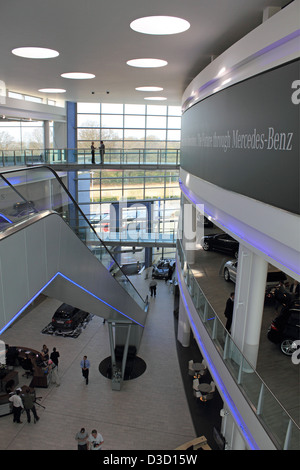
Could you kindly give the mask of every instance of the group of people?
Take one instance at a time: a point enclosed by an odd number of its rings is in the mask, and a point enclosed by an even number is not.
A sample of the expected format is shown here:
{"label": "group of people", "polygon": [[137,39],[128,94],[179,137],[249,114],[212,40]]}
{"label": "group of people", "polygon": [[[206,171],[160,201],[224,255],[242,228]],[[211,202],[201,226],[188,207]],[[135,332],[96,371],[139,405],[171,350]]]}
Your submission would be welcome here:
{"label": "group of people", "polygon": [[29,387],[25,389],[25,393],[21,393],[22,389],[18,388],[13,395],[10,396],[9,400],[12,404],[13,408],[12,407],[13,415],[13,422],[22,423],[21,418],[21,414],[24,409],[26,412],[27,418],[27,422],[30,423],[31,421],[31,411],[34,418],[34,424],[39,420],[36,410],[35,403],[35,396],[33,392],[32,392]]}
{"label": "group of people", "polygon": [[[100,164],[105,162],[104,161],[105,147],[105,146],[102,140],[100,142],[99,152],[100,150]],[[94,142],[92,142],[91,146],[92,164],[95,164],[95,154],[96,148],[94,144]]]}
{"label": "group of people", "polygon": [[85,428],[81,428],[81,429],[75,436],[75,440],[77,441],[78,449],[79,450],[100,450],[102,449],[103,439],[102,435],[95,429],[92,430],[90,435]]}

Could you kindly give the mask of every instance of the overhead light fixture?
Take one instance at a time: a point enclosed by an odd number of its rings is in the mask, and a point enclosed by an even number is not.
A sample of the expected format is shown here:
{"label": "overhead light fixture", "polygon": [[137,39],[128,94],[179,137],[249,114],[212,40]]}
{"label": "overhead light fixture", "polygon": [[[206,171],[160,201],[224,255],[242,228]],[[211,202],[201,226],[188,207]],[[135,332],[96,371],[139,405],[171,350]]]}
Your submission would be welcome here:
{"label": "overhead light fixture", "polygon": [[135,90],[145,92],[150,92],[163,91],[163,88],[162,87],[148,86],[142,86],[144,87],[139,87],[135,88]]}
{"label": "overhead light fixture", "polygon": [[46,48],[36,47],[19,47],[21,48],[16,48],[12,50],[12,53],[17,56],[25,58],[40,59],[44,59],[57,57],[60,53],[55,50]]}
{"label": "overhead light fixture", "polygon": [[134,59],[127,61],[127,65],[135,67],[148,68],[153,68],[166,66],[169,63],[166,61],[161,59],[145,58],[142,58],[138,59]]}
{"label": "overhead light fixture", "polygon": [[147,100],[160,101],[167,100],[167,98],[165,97],[146,97],[143,99]]}
{"label": "overhead light fixture", "polygon": [[90,73],[76,72],[71,72],[69,73],[65,73],[61,74],[61,77],[69,79],[90,79],[95,78],[95,75]]}
{"label": "overhead light fixture", "polygon": [[130,23],[130,27],[135,31],[140,33],[154,35],[168,35],[182,33],[190,28],[190,23],[183,19],[175,17],[167,16],[151,16],[140,18],[135,20]]}
{"label": "overhead light fixture", "polygon": [[65,93],[66,91],[65,89],[55,88],[45,88],[37,90],[40,92],[47,93]]}

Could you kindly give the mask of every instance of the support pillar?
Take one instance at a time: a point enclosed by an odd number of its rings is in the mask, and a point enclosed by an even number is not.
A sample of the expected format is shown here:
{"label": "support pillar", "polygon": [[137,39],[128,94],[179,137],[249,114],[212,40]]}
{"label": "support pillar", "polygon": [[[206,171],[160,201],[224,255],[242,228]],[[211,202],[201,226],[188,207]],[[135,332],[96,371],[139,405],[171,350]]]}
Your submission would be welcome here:
{"label": "support pillar", "polygon": [[183,347],[188,347],[190,344],[190,334],[191,330],[189,321],[182,301],[182,298],[180,296],[179,303],[178,328],[177,337],[178,341],[182,344]]}
{"label": "support pillar", "polygon": [[195,206],[183,197],[182,200],[181,212],[182,222],[182,240],[183,248],[185,252],[187,263],[190,265],[195,262],[196,240],[197,222],[197,211]]}
{"label": "support pillar", "polygon": [[242,245],[240,245],[238,263],[238,269],[235,293],[234,307],[232,329],[232,335],[233,339],[249,363],[256,368],[263,311],[264,307],[266,280],[268,267],[268,263],[263,259]]}

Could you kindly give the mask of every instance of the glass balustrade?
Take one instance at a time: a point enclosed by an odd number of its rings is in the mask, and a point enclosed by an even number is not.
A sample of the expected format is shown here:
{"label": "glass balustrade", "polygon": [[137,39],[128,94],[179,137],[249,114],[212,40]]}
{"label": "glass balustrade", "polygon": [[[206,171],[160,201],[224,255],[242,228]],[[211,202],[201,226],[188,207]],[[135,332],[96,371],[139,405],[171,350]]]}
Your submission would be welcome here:
{"label": "glass balustrade", "polygon": [[[90,149],[35,149],[33,150],[0,150],[0,166],[5,167],[10,166],[47,164],[51,165],[60,164],[91,164],[91,153]],[[180,160],[180,150],[176,149],[171,149],[167,150],[161,149],[106,149],[103,164],[108,165],[162,165],[179,166]],[[96,151],[95,156],[96,164],[101,162],[100,153]]]}
{"label": "glass balustrade", "polygon": [[13,224],[18,223],[31,217],[42,211],[48,210],[57,212],[72,229],[75,233],[97,258],[124,288],[138,304],[143,310],[146,305],[144,300],[121,269],[109,250],[109,246],[103,243],[90,223],[70,194],[67,189],[67,176],[62,175],[60,178],[54,171],[46,167],[41,166],[27,169],[7,171],[0,174],[0,231],[7,229]]}
{"label": "glass balustrade", "polygon": [[257,415],[260,421],[270,435],[278,449],[293,450],[299,450],[300,435],[300,431],[299,427],[282,405],[263,381],[256,371],[246,359],[234,342],[232,338],[206,298],[194,276],[192,270],[187,263],[185,254],[180,240],[177,240],[177,253],[183,278],[195,308],[199,316],[211,338],[216,348],[223,359],[224,363],[239,386],[244,395],[247,399],[252,409]]}

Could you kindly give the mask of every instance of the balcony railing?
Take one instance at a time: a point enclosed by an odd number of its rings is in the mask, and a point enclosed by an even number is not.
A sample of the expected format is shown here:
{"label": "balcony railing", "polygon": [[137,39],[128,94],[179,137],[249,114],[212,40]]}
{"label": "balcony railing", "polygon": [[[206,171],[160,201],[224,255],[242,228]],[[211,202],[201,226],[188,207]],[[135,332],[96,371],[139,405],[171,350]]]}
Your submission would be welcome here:
{"label": "balcony railing", "polygon": [[[52,165],[66,165],[70,164],[91,165],[92,163],[91,149],[35,149],[33,150],[0,150],[0,166],[5,167],[27,165],[47,164]],[[99,151],[95,153],[95,159],[96,165],[100,164],[105,167],[109,165],[124,166],[128,165],[145,166],[159,166],[163,165],[173,167],[178,167],[180,163],[180,149],[109,149],[106,149],[102,163]]]}
{"label": "balcony railing", "polygon": [[283,450],[299,450],[300,434],[300,429],[297,424],[263,381],[256,371],[243,355],[208,301],[195,278],[192,270],[187,263],[185,254],[180,240],[177,240],[177,253],[181,268],[182,274],[195,308],[217,350],[223,359],[224,363],[237,383],[240,389],[278,449]]}

